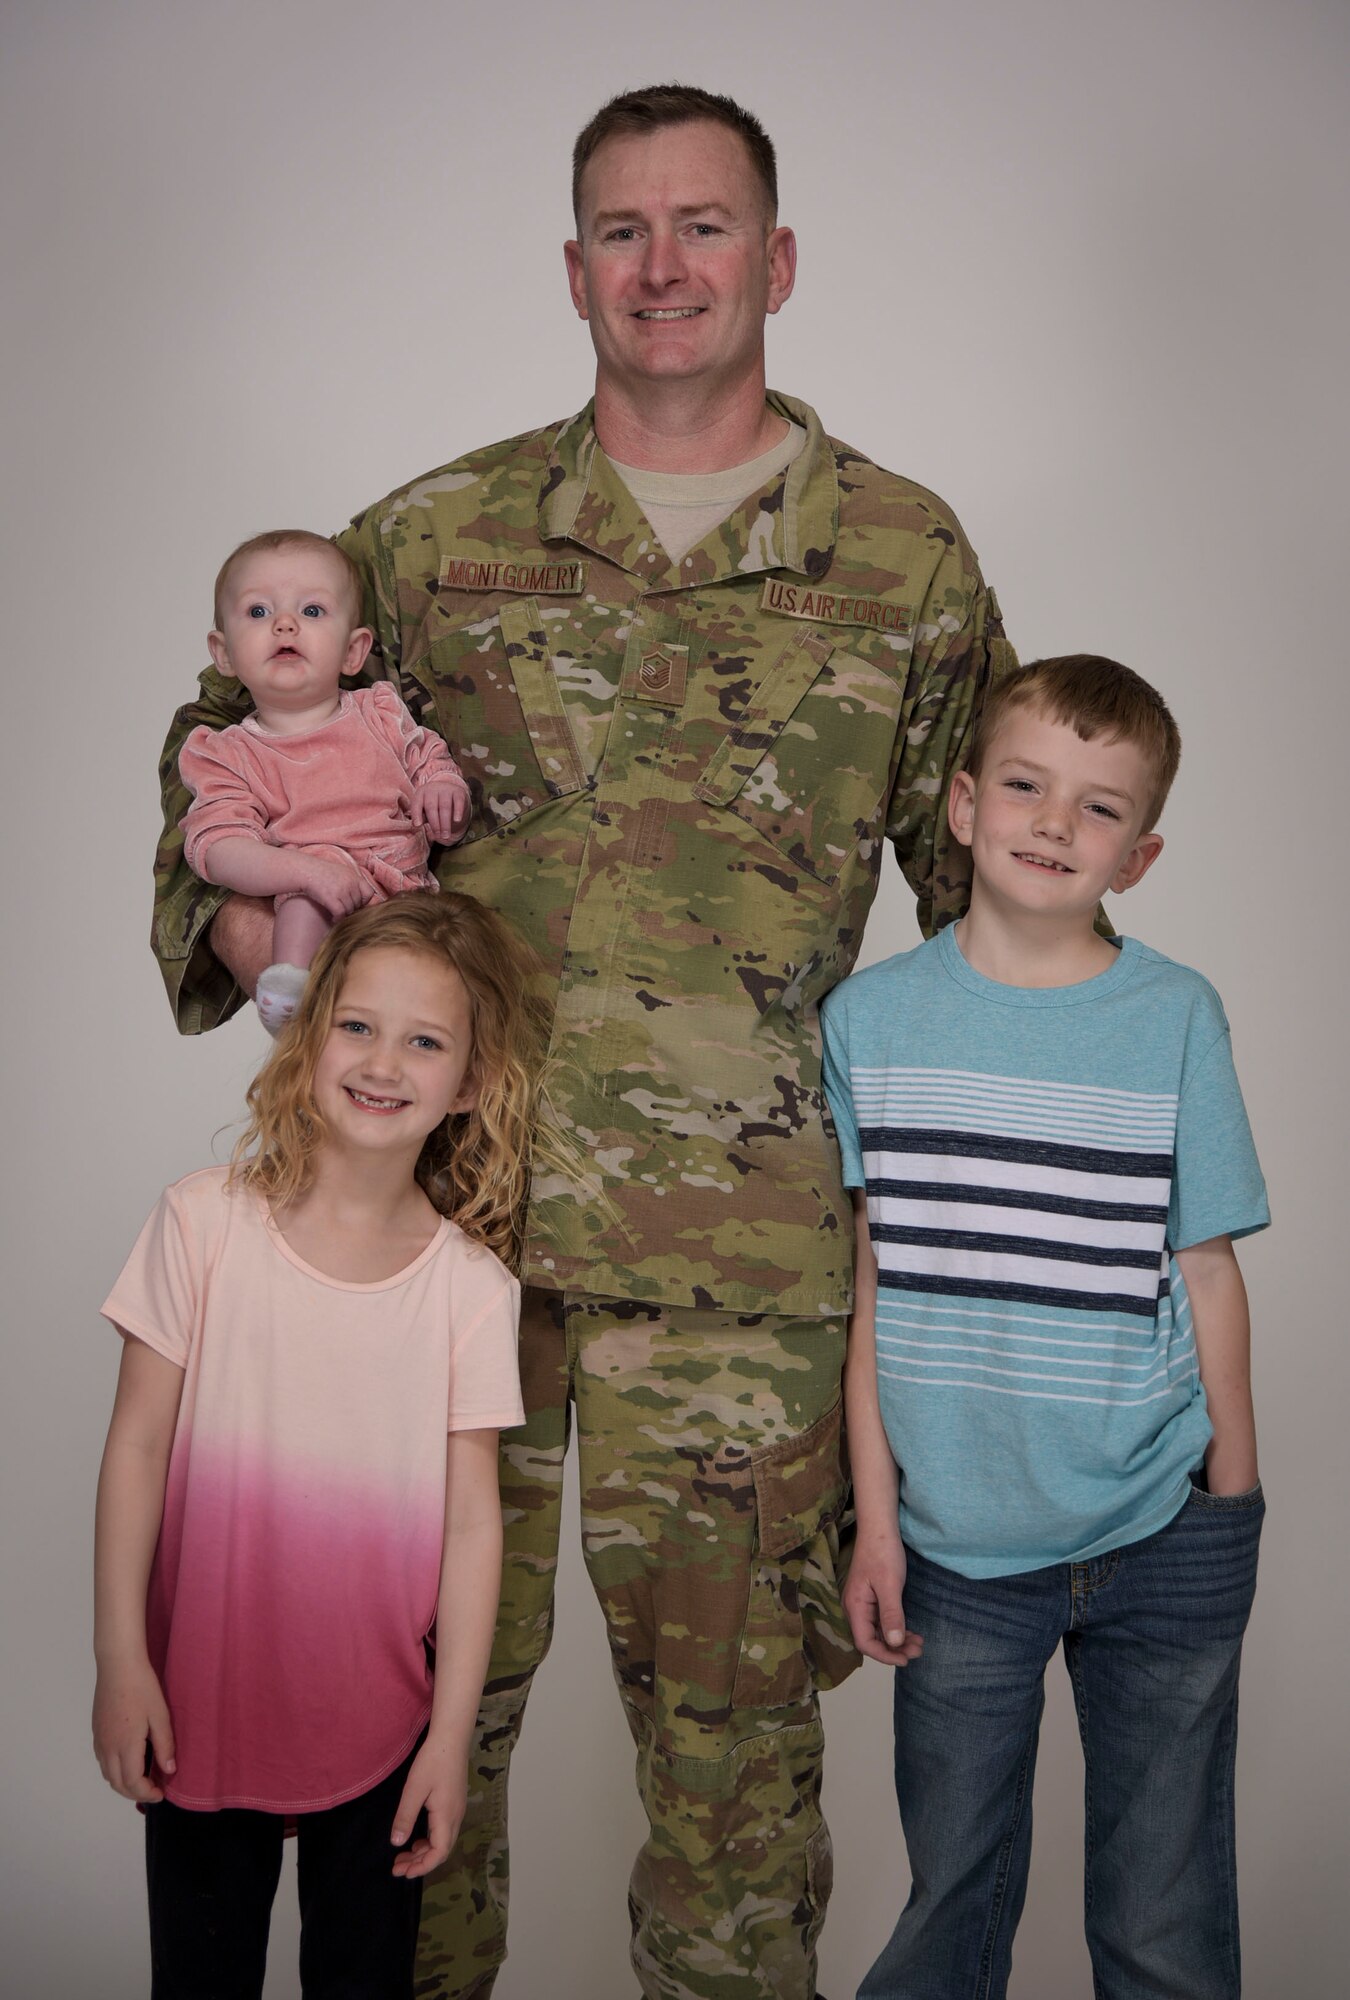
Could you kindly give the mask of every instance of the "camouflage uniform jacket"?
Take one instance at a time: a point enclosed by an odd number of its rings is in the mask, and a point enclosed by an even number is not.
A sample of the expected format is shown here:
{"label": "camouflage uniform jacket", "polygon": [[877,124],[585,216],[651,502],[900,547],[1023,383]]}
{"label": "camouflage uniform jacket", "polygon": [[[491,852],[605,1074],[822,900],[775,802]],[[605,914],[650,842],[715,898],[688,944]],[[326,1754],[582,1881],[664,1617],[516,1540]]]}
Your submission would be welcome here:
{"label": "camouflage uniform jacket", "polygon": [[[531,1212],[528,1279],[549,1287],[736,1312],[838,1313],[851,1298],[851,1227],[821,1083],[818,1002],[853,967],[887,836],[892,839],[928,932],[962,909],[966,858],[946,831],[946,780],[962,759],[983,680],[1007,656],[996,604],[956,521],[936,498],[825,436],[812,410],[776,394],[770,405],[808,430],[802,454],[677,563],[670,560],[597,443],[590,408],[569,422],[473,453],[368,509],[340,539],[368,576],[373,672],[393,679],[414,714],[444,735],[473,789],[475,812],[464,842],[439,856],[439,879],[497,906],[542,950],[556,986],[553,1095],[561,1116],[601,1175],[608,1200],[540,1199]],[[203,935],[221,895],[182,869],[176,751],[194,723],[236,721],[248,698],[207,670],[200,700],[179,713],[164,753],[167,830],[159,861],[155,943],[183,1032],[212,1027],[240,1002]]]}

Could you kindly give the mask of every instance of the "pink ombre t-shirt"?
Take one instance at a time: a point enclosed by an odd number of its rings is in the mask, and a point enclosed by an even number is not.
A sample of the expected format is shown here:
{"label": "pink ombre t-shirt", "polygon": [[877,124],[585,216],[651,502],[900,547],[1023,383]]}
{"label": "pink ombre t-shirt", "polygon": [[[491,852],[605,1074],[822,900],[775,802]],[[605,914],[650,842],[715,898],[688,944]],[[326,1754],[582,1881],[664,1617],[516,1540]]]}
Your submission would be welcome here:
{"label": "pink ombre t-shirt", "polygon": [[448,1429],[509,1427],[523,1420],[516,1355],[519,1286],[497,1259],[445,1220],[425,1250],[402,1271],[373,1285],[339,1282],[306,1265],[288,1245],[255,1193],[226,1186],[228,1169],[215,1166],[166,1189],[103,1308],[106,1317],[186,1371],[147,1603],[148,1646],[174,1721],[177,1773],[156,1779],[182,1808],[246,1807],[289,1814],[326,1808],[370,1789],[408,1754],[430,1712],[431,1679],[423,1644],[435,1618],[442,1540]]}

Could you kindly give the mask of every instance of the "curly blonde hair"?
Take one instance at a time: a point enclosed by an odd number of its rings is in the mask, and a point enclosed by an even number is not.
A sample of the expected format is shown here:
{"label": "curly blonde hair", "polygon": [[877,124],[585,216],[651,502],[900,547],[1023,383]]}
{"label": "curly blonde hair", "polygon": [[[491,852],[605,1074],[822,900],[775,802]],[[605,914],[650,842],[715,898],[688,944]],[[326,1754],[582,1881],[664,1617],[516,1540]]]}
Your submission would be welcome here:
{"label": "curly blonde hair", "polygon": [[[503,919],[468,894],[418,892],[364,907],[339,922],[318,949],[301,1004],[247,1093],[249,1123],[235,1150],[232,1177],[281,1207],[308,1187],[326,1130],[314,1099],[314,1075],[351,962],[363,949],[401,949],[431,957],[457,972],[470,998],[473,1041],[470,1074],[478,1087],[472,1108],[448,1115],[428,1136],[415,1167],[416,1179],[437,1210],[517,1272],[521,1269],[526,1205],[547,1107],[542,1078],[546,1014],[539,993],[540,961]],[[542,1151],[550,1160],[559,1157],[558,1141],[545,1138]]]}

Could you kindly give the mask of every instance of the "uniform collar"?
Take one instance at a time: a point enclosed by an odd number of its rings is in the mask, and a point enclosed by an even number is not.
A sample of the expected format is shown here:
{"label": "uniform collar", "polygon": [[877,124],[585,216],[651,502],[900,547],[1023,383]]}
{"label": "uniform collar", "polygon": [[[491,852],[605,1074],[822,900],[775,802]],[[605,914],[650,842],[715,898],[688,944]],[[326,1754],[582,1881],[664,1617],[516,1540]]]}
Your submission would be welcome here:
{"label": "uniform collar", "polygon": [[639,578],[646,591],[681,588],[764,571],[787,570],[810,578],[824,576],[830,565],[838,531],[839,497],[834,453],[812,408],[776,391],[767,392],[768,407],[807,430],[807,443],[787,469],[741,504],[677,565],[671,564],[640,509],[602,449],[595,432],[593,403],[562,427],[554,441],[540,497],[539,522],[542,541],[570,540]]}

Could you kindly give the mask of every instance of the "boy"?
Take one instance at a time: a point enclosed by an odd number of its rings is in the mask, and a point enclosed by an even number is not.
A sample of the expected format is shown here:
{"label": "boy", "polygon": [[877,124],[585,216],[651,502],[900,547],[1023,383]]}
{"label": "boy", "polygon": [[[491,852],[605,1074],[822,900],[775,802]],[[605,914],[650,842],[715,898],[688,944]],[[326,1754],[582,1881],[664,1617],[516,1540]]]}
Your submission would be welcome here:
{"label": "boy", "polygon": [[1130,670],[1089,655],[1037,662],[998,680],[985,702],[968,769],[951,781],[949,821],[974,861],[969,915],[927,943],[844,981],[823,1007],[826,1084],[858,1217],[857,1292],[844,1385],[859,1534],[845,1601],[860,1650],[906,1671],[895,1683],[896,1781],[914,1888],[858,2000],[996,2000],[1005,1993],[1030,1856],[1030,1800],[1046,1664],[1062,1639],[1087,1762],[1086,1925],[1099,2000],[1233,2000],[1240,1990],[1232,1807],[1237,1681],[1263,1514],[1249,1383],[1247,1304],[1231,1240],[1266,1225],[1269,1215],[1217,996],[1202,978],[1130,939],[1106,940],[1093,927],[1101,895],[1137,884],[1163,848],[1154,829],[1180,756],[1177,727],[1159,695]]}
{"label": "boy", "polygon": [[253,712],[219,732],[201,725],[187,737],[179,756],[179,773],[194,799],[182,822],[186,864],[203,880],[254,896],[274,898],[273,961],[257,980],[256,1004],[268,1031],[278,1034],[298,1007],[313,955],[338,916],[408,890],[438,887],[428,866],[429,844],[457,841],[469,819],[469,791],[458,767],[439,738],[420,727],[387,681],[344,693],[339,682],[362,671],[374,635],[360,623],[361,575],[344,551],[310,531],[276,530],[253,537],[230,553],[217,578],[209,649],[218,674],[239,681],[253,699]]}

